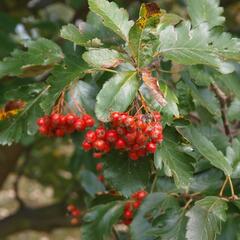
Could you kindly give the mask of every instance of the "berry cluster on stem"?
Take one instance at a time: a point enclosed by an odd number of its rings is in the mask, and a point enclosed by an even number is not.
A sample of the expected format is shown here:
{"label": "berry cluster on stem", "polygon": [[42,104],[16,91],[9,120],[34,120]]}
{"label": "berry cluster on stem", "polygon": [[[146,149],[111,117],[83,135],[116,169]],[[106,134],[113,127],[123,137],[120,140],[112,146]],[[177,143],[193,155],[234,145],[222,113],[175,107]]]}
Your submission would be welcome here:
{"label": "berry cluster on stem", "polygon": [[113,112],[111,115],[111,119],[110,126],[105,125],[101,124],[96,130],[89,130],[86,134],[82,146],[85,151],[94,150],[93,155],[94,158],[101,158],[105,154],[109,152],[113,149],[127,152],[130,159],[135,161],[142,157],[146,156],[148,154],[155,153],[158,144],[162,142],[163,138],[163,129],[161,123],[160,124],[161,117],[160,113],[144,114],[137,114],[134,116],[132,116],[127,113]]}
{"label": "berry cluster on stem", "polygon": [[130,200],[127,202],[126,203],[124,207],[123,220],[122,222],[126,225],[130,225],[132,221],[134,215],[136,211],[140,206],[141,205],[143,200],[147,197],[148,193],[145,191],[142,190],[137,192],[132,195]]}
{"label": "berry cluster on stem", "polygon": [[81,214],[81,212],[75,205],[71,204],[67,206],[67,215],[71,217],[71,224],[74,225],[78,224],[79,222],[79,218]]}
{"label": "berry cluster on stem", "polygon": [[62,137],[66,135],[66,134],[70,134],[76,131],[78,132],[83,131],[87,128],[89,127],[93,127],[95,123],[94,118],[93,120],[92,116],[86,114],[82,116],[79,116],[75,114],[69,113],[65,115],[57,113],[53,113],[50,115],[46,115],[38,119],[37,123],[39,127],[39,130],[38,128],[40,134],[46,136]]}

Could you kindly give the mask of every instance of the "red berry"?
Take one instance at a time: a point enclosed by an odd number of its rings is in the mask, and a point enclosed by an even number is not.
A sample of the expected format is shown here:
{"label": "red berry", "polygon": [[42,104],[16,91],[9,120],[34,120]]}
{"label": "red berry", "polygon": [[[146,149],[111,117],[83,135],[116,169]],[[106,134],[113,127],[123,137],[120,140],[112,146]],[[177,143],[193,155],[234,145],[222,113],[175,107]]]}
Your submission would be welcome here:
{"label": "red berry", "polygon": [[96,152],[94,153],[93,154],[93,158],[100,159],[98,158],[102,158],[102,153]]}
{"label": "red berry", "polygon": [[48,133],[48,128],[47,127],[43,125],[44,126],[42,126],[39,128],[39,132],[43,135],[47,135]]}
{"label": "red berry", "polygon": [[105,138],[106,130],[106,129],[102,127],[98,127],[100,128],[97,128],[95,132],[98,139],[104,139]]}
{"label": "red berry", "polygon": [[113,143],[117,141],[118,137],[118,135],[116,131],[114,130],[108,130],[106,133],[105,138],[108,142]]}
{"label": "red berry", "polygon": [[127,202],[124,206],[124,211],[130,210],[132,207],[132,203],[131,202]]}
{"label": "red berry", "polygon": [[98,177],[99,181],[103,182],[105,179],[103,175],[99,175]]}
{"label": "red berry", "polygon": [[127,219],[132,219],[133,215],[133,212],[130,210],[126,210],[124,213],[124,218]]}
{"label": "red berry", "polygon": [[139,157],[143,157],[147,154],[146,153],[145,149],[141,149],[137,150],[137,154]]}
{"label": "red berry", "polygon": [[76,218],[72,218],[74,219],[71,219],[71,224],[74,225],[78,224],[79,222],[80,221]]}
{"label": "red berry", "polygon": [[126,130],[125,128],[121,127],[117,127],[116,130],[119,135],[125,135],[127,131]]}
{"label": "red berry", "polygon": [[56,129],[55,134],[57,137],[63,137],[65,134],[64,130],[62,129]]}
{"label": "red berry", "polygon": [[129,225],[131,224],[132,220],[125,219],[124,221],[123,219],[123,223],[128,226]]}
{"label": "red berry", "polygon": [[137,201],[133,203],[133,208],[138,209],[140,207],[141,203],[141,201]]}
{"label": "red berry", "polygon": [[136,132],[132,133],[127,133],[125,137],[126,138],[126,142],[132,144],[135,142],[137,134],[136,133]]}
{"label": "red berry", "polygon": [[117,122],[119,120],[120,114],[121,113],[115,112],[114,111],[111,115],[111,119],[112,121]]}
{"label": "red berry", "polygon": [[85,139],[87,142],[92,143],[97,139],[96,133],[92,130],[89,130],[86,134]]}
{"label": "red berry", "polygon": [[156,149],[156,144],[152,142],[149,142],[146,147],[147,151],[151,153],[155,153]]}
{"label": "red berry", "polygon": [[86,141],[83,141],[82,146],[82,147],[85,151],[89,151],[92,147],[92,145]]}
{"label": "red berry", "polygon": [[85,130],[86,126],[85,122],[81,119],[79,119],[75,121],[74,124],[74,129],[78,131],[82,131]]}
{"label": "red berry", "polygon": [[46,124],[45,123],[44,118],[39,118],[37,121],[38,126],[42,126]]}
{"label": "red berry", "polygon": [[85,122],[87,127],[93,127],[95,123],[94,119],[89,115],[85,115],[84,114],[83,119]]}
{"label": "red berry", "polygon": [[115,148],[120,150],[121,149],[122,149],[126,148],[126,143],[123,139],[119,138],[116,143],[115,146]]}
{"label": "red berry", "polygon": [[71,204],[67,206],[67,210],[70,212],[71,212],[76,209],[75,205]]}
{"label": "red berry", "polygon": [[79,209],[76,209],[72,211],[71,214],[73,217],[79,217],[81,213]]}
{"label": "red berry", "polygon": [[106,142],[104,140],[100,139],[96,140],[94,143],[93,141],[93,145],[95,149],[100,151],[104,151],[106,146]]}
{"label": "red berry", "polygon": [[66,117],[66,123],[70,125],[71,125],[75,122],[76,118],[76,116],[72,114],[67,114]]}
{"label": "red berry", "polygon": [[63,126],[64,125],[66,124],[66,116],[62,115],[61,115],[59,119],[59,125]]}
{"label": "red berry", "polygon": [[140,199],[140,201],[144,199],[148,194],[146,191],[140,191],[138,192],[136,197],[137,197],[139,201]]}
{"label": "red berry", "polygon": [[129,127],[133,125],[135,122],[134,118],[131,116],[130,116],[126,117],[126,119],[124,121],[125,126]]}
{"label": "red berry", "polygon": [[139,159],[139,157],[137,153],[135,152],[129,152],[129,154],[128,155],[131,160],[135,161]]}
{"label": "red berry", "polygon": [[100,162],[96,164],[96,169],[99,173],[100,172],[103,170],[103,164],[104,163]]}
{"label": "red berry", "polygon": [[51,121],[52,125],[56,126],[57,125],[60,123],[60,114],[56,113],[53,113],[51,116]]}

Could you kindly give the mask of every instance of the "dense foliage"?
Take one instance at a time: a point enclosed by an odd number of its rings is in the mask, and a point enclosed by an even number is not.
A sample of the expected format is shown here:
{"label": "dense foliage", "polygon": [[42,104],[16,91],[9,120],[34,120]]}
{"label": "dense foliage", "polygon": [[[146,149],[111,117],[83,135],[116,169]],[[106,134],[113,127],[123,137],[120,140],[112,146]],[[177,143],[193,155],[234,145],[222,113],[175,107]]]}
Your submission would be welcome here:
{"label": "dense foliage", "polygon": [[[239,78],[240,40],[224,30],[225,19],[222,15],[223,9],[217,0],[186,0],[189,18],[166,12],[155,3],[146,3],[141,5],[139,17],[136,21],[130,20],[127,11],[119,7],[116,3],[105,0],[88,0],[90,11],[85,22],[81,22],[78,27],[72,24],[64,25],[55,41],[43,37],[23,42],[24,46],[17,48],[0,62],[0,78],[10,81],[10,86],[4,85],[1,100],[3,106],[0,112],[0,145],[9,145],[17,143],[30,147],[35,146],[34,151],[39,153],[40,149],[50,145],[54,148],[72,144],[74,148],[70,162],[60,167],[71,173],[71,180],[58,178],[53,181],[63,181],[65,189],[59,189],[59,195],[67,195],[67,202],[76,204],[68,206],[74,224],[81,222],[82,240],[99,240],[106,239],[113,234],[118,239],[146,240],[161,239],[165,240],[182,239],[194,240],[239,239],[240,206],[238,193],[240,174],[240,141],[239,137],[240,103],[240,83]],[[75,206],[84,201],[84,209],[78,210]],[[50,177],[45,180],[48,185],[53,183]],[[52,175],[56,174],[54,166]]]}

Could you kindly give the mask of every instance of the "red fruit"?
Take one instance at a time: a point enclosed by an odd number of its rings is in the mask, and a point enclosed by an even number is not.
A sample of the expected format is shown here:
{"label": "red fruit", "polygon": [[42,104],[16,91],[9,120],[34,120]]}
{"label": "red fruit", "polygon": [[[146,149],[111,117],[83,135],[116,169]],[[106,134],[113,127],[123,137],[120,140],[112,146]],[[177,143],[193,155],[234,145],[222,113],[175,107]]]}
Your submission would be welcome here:
{"label": "red fruit", "polygon": [[155,153],[156,149],[156,144],[152,142],[149,142],[146,147],[147,151],[151,153]]}
{"label": "red fruit", "polygon": [[63,126],[64,125],[66,124],[66,116],[62,115],[61,115],[59,119],[59,125]]}
{"label": "red fruit", "polygon": [[111,115],[111,119],[112,121],[117,122],[119,120],[120,114],[121,113],[115,112],[114,111]]}
{"label": "red fruit", "polygon": [[124,113],[122,113],[119,118],[119,120],[118,120],[120,124],[124,125],[124,123],[128,116],[128,114]]}
{"label": "red fruit", "polygon": [[48,128],[47,127],[43,125],[43,127],[42,125],[39,129],[39,132],[43,135],[48,135]]}
{"label": "red fruit", "polygon": [[148,194],[146,191],[140,191],[138,192],[136,197],[137,197],[139,201],[140,199],[140,201],[144,199]]}
{"label": "red fruit", "polygon": [[92,130],[89,130],[86,134],[85,139],[87,142],[92,143],[97,139],[96,133]]}
{"label": "red fruit", "polygon": [[124,221],[123,219],[123,223],[128,226],[129,225],[131,224],[132,220],[125,219]]}
{"label": "red fruit", "polygon": [[121,149],[127,148],[125,147],[127,146],[126,143],[123,139],[119,138],[115,144],[115,148],[120,150]]}
{"label": "red fruit", "polygon": [[132,150],[136,151],[140,149],[142,147],[140,145],[136,144],[134,144],[132,148]]}
{"label": "red fruit", "polygon": [[39,118],[37,121],[38,126],[42,126],[46,124],[45,123],[44,118]]}
{"label": "red fruit", "polygon": [[46,126],[50,125],[51,121],[49,115],[48,117],[47,115],[43,117],[45,125],[48,125]]}
{"label": "red fruit", "polygon": [[76,218],[72,218],[74,219],[71,219],[71,224],[74,225],[78,224],[79,222],[80,221]]}
{"label": "red fruit", "polygon": [[131,210],[128,210],[124,211],[124,218],[127,219],[132,219],[133,215],[133,212]]}
{"label": "red fruit", "polygon": [[89,115],[85,115],[84,114],[83,119],[85,122],[87,127],[93,127],[95,123],[94,119]]}
{"label": "red fruit", "polygon": [[105,142],[104,153],[108,153],[111,149],[109,143]]}
{"label": "red fruit", "polygon": [[124,206],[124,211],[130,210],[132,207],[132,203],[131,202],[127,202]]}
{"label": "red fruit", "polygon": [[103,151],[104,151],[106,146],[106,142],[104,140],[100,139],[96,140],[94,143],[93,141],[93,146],[96,150]]}
{"label": "red fruit", "polygon": [[96,169],[99,173],[100,172],[103,170],[103,164],[104,163],[100,162],[96,164]]}
{"label": "red fruit", "polygon": [[127,131],[126,130],[125,128],[121,127],[117,127],[116,130],[119,135],[125,135]]}
{"label": "red fruit", "polygon": [[106,130],[106,129],[102,127],[98,127],[100,128],[97,128],[95,132],[98,139],[104,139],[105,138]]}
{"label": "red fruit", "polygon": [[133,125],[134,125],[135,122],[134,117],[130,116],[127,116],[125,120],[124,121],[124,125],[128,127],[129,127]]}
{"label": "red fruit", "polygon": [[158,129],[153,129],[150,134],[151,138],[156,139],[157,139],[162,135],[162,131],[161,131]]}
{"label": "red fruit", "polygon": [[81,213],[79,209],[76,209],[72,211],[71,214],[73,217],[79,217]]}
{"label": "red fruit", "polygon": [[62,129],[56,129],[55,134],[57,137],[63,137],[65,134],[64,130]]}
{"label": "red fruit", "polygon": [[114,130],[108,130],[106,133],[105,138],[108,142],[113,143],[117,141],[118,137],[118,135],[116,131]]}
{"label": "red fruit", "polygon": [[72,114],[67,114],[66,117],[66,123],[70,125],[71,125],[75,122],[76,118],[76,116]]}
{"label": "red fruit", "polygon": [[102,153],[95,152],[94,154],[93,152],[93,158],[100,159],[98,158],[102,158]]}
{"label": "red fruit", "polygon": [[139,157],[137,153],[135,152],[129,152],[129,154],[128,155],[131,160],[135,161],[139,159]]}
{"label": "red fruit", "polygon": [[141,203],[141,201],[137,201],[133,203],[133,208],[138,209],[140,207]]}
{"label": "red fruit", "polygon": [[136,143],[140,145],[145,144],[147,142],[148,138],[148,137],[143,134],[139,134],[136,139]]}
{"label": "red fruit", "polygon": [[56,126],[57,125],[60,123],[60,114],[56,113],[53,113],[51,116],[51,121],[52,125]]}
{"label": "red fruit", "polygon": [[82,146],[82,147],[85,151],[89,151],[92,147],[92,145],[86,141],[83,141]]}
{"label": "red fruit", "polygon": [[126,138],[126,142],[132,144],[135,142],[137,134],[135,133],[137,132],[132,132],[134,133],[127,133],[125,137]]}
{"label": "red fruit", "polygon": [[139,157],[143,157],[147,154],[146,153],[145,149],[141,149],[137,150],[137,154]]}
{"label": "red fruit", "polygon": [[105,179],[103,175],[99,175],[98,177],[99,181],[103,182]]}
{"label": "red fruit", "polygon": [[85,130],[86,126],[85,120],[84,122],[82,119],[79,119],[75,121],[74,124],[74,129],[77,131],[81,131]]}
{"label": "red fruit", "polygon": [[154,117],[155,121],[160,121],[161,119],[161,114],[158,112],[154,112],[153,115],[154,113]]}
{"label": "red fruit", "polygon": [[71,212],[76,209],[75,205],[71,204],[67,206],[67,210],[70,212]]}

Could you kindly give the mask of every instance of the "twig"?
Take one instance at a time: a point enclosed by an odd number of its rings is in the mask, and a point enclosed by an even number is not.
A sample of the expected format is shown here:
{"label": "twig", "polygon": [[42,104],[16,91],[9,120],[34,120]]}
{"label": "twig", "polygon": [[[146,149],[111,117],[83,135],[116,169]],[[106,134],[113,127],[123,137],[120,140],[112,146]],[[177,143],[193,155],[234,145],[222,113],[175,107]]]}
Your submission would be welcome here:
{"label": "twig", "polygon": [[223,193],[227,184],[229,180],[228,176],[227,176],[221,188],[219,195],[221,198],[223,195]]}
{"label": "twig", "polygon": [[150,193],[153,193],[155,189],[158,177],[158,176],[159,175],[155,174],[151,188]]}
{"label": "twig", "polygon": [[224,131],[226,135],[229,139],[230,144],[231,143],[233,139],[232,136],[229,123],[227,117],[227,97],[223,91],[219,88],[217,84],[213,83],[212,82],[211,87],[212,89],[219,101],[221,109],[221,115],[223,123],[224,129]]}

